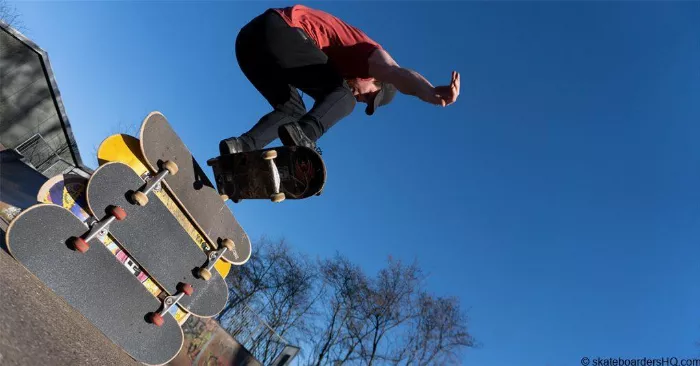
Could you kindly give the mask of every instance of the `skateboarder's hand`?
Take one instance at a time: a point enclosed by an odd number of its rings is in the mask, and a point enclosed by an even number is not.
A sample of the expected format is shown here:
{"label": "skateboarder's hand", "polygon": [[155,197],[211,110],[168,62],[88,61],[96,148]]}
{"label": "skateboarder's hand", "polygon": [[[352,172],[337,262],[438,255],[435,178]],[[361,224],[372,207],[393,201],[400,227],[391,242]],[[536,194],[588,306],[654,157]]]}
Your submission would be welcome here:
{"label": "skateboarder's hand", "polygon": [[444,107],[454,103],[457,99],[459,94],[460,88],[460,76],[458,72],[454,71],[453,70],[450,84],[445,86],[438,86],[433,88],[433,103]]}

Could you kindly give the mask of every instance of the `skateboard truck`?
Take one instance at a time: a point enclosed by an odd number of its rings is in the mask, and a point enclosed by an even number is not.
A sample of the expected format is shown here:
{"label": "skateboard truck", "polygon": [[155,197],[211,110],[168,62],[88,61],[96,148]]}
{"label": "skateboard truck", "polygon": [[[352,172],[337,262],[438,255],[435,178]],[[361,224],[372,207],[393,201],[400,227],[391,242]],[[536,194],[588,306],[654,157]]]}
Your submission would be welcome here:
{"label": "skateboard truck", "polygon": [[198,272],[199,277],[207,281],[211,278],[212,274],[211,270],[215,265],[218,260],[228,251],[234,251],[234,242],[230,239],[227,238],[222,241],[222,247],[215,251],[210,252],[208,255],[208,259],[206,267],[201,267]]}
{"label": "skateboard truck", "polygon": [[163,315],[169,312],[169,310],[177,304],[184,295],[190,296],[194,291],[191,285],[186,283],[180,283],[178,287],[178,292],[174,295],[168,296],[163,299],[163,303],[162,308],[159,312],[151,313],[149,320],[158,327],[162,326],[164,322]]}
{"label": "skateboard truck", "polygon": [[147,181],[145,187],[142,189],[132,193],[131,197],[133,202],[135,202],[140,206],[144,206],[148,203],[148,199],[147,195],[156,188],[156,187],[168,174],[173,175],[177,174],[178,168],[177,163],[170,161],[165,161],[162,165],[163,170],[159,171],[158,174],[151,179]]}
{"label": "skateboard truck", "polygon": [[271,201],[276,203],[282,201],[286,198],[284,193],[280,192],[280,188],[281,182],[280,175],[276,165],[275,166],[274,160],[277,156],[277,152],[274,150],[269,150],[264,152],[263,159],[269,161],[270,170],[272,173],[271,179],[274,192],[271,196]]}
{"label": "skateboard truck", "polygon": [[[269,196],[271,201],[277,203],[286,199],[286,196],[284,192],[280,192],[281,188],[281,177],[278,169],[274,161],[277,157],[277,150],[267,150],[262,153],[263,160],[268,161],[271,175],[271,185],[273,193]],[[213,168],[216,177],[217,185],[217,189],[221,197],[224,201],[230,198],[226,191],[226,182],[234,180],[230,172],[224,172],[225,168],[221,166],[226,165],[219,162],[220,158],[213,158],[208,160],[207,164]],[[230,199],[235,203],[238,203],[243,199],[237,198]],[[235,155],[240,153],[235,153]]]}
{"label": "skateboard truck", "polygon": [[70,240],[71,246],[81,253],[85,253],[89,248],[88,242],[96,237],[96,236],[101,234],[115,219],[120,221],[126,218],[126,213],[123,208],[116,206],[110,207],[109,215],[101,220],[94,223],[84,238],[80,237],[72,237]]}

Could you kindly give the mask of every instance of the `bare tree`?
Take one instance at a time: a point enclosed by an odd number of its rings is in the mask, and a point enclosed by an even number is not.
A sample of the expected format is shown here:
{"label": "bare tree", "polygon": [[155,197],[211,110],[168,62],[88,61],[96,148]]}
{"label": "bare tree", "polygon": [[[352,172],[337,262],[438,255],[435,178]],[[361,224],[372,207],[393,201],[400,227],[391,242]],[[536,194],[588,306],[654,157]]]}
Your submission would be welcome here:
{"label": "bare tree", "polygon": [[23,33],[27,31],[27,29],[22,21],[21,16],[17,9],[13,6],[9,4],[6,0],[0,0],[0,20],[6,23],[18,31]]}
{"label": "bare tree", "polygon": [[466,317],[461,311],[459,301],[453,297],[445,298],[432,296],[426,293],[421,293],[417,300],[416,313],[407,332],[406,342],[400,351],[396,364],[403,362],[408,365],[419,365],[460,363],[456,360],[456,350],[465,347],[477,347],[475,340],[467,331],[466,322]]}
{"label": "bare tree", "polygon": [[[265,303],[265,309],[263,317],[269,325],[281,336],[294,341],[300,341],[300,334],[310,335],[308,324],[310,320],[309,312],[315,300],[314,284],[317,276],[317,271],[313,263],[303,256],[292,252],[285,244],[274,247],[273,255],[277,260],[277,264],[268,275],[269,290],[264,293]],[[264,348],[265,361],[270,361],[275,355],[269,354],[268,349]]]}
{"label": "bare tree", "polygon": [[[352,364],[372,365],[376,363],[402,365],[446,364],[454,361],[461,349],[475,347],[475,342],[467,330],[466,319],[456,298],[432,296],[424,288],[424,275],[416,263],[406,264],[388,257],[387,265],[374,276],[368,276],[358,265],[341,255],[313,262],[290,248],[284,240],[271,241],[264,238],[254,245],[252,257],[245,265],[235,267],[227,279],[231,291],[230,302],[217,318],[223,327],[234,335],[253,342],[247,346],[261,362],[266,363],[276,356],[276,346],[281,337],[303,348],[299,357],[305,365]],[[259,319],[268,327],[260,331],[247,331],[260,328],[255,319]]]}
{"label": "bare tree", "polygon": [[[310,336],[309,323],[313,317],[309,315],[317,296],[316,279],[318,272],[313,262],[290,248],[284,240],[271,241],[264,238],[257,243],[249,261],[245,265],[237,267],[228,277],[231,300],[217,318],[224,328],[235,334],[254,328],[261,330],[249,336],[255,341],[249,348],[260,361],[266,364],[274,358],[279,345],[280,337],[297,344]],[[255,313],[255,321],[251,322],[248,314],[251,307]],[[264,323],[263,327],[253,322]]]}
{"label": "bare tree", "polygon": [[274,291],[274,286],[279,286],[272,281],[273,273],[284,259],[285,251],[279,248],[286,247],[284,239],[274,242],[264,237],[253,244],[253,251],[249,260],[244,266],[233,266],[227,280],[229,287],[230,301],[224,309],[217,317],[218,321],[223,322],[226,317],[230,315],[229,313],[242,303],[254,302],[262,297],[265,292]]}
{"label": "bare tree", "polygon": [[433,297],[423,289],[423,274],[416,263],[408,265],[389,257],[386,267],[371,279],[357,266],[344,257],[337,255],[334,259],[324,260],[319,267],[324,288],[322,299],[318,304],[316,324],[316,337],[309,341],[310,354],[306,358],[305,364],[312,365],[356,363],[370,365],[379,362],[383,364],[407,364],[414,365],[443,364],[454,361],[459,350],[475,346],[475,342],[467,330],[466,318],[460,309],[458,299]]}
{"label": "bare tree", "polygon": [[349,329],[351,335],[358,344],[360,357],[366,364],[371,366],[376,360],[389,361],[393,359],[391,354],[382,352],[380,345],[388,333],[410,320],[413,316],[412,300],[423,278],[421,271],[415,263],[407,266],[400,262],[389,258],[388,267],[380,271],[376,279],[372,281],[371,286],[360,309],[358,320],[365,319],[364,323],[359,326],[355,324]]}
{"label": "bare tree", "polygon": [[352,317],[356,316],[365,296],[369,291],[369,283],[367,278],[360,268],[350,262],[347,258],[338,255],[334,258],[322,261],[319,267],[323,283],[321,292],[322,300],[319,304],[318,321],[316,328],[316,337],[310,340],[312,350],[308,364],[321,365],[326,364],[330,360],[349,359],[353,354],[358,342],[348,335],[348,329],[352,321]]}

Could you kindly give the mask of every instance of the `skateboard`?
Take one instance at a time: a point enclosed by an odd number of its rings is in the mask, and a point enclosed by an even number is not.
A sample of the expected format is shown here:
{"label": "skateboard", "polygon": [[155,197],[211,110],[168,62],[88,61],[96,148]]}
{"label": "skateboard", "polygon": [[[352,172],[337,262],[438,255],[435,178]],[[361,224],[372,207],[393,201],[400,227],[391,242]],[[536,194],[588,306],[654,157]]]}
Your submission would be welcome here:
{"label": "skateboard", "polygon": [[[68,210],[82,222],[89,226],[94,225],[98,220],[88,213],[88,207],[85,198],[85,190],[89,179],[75,174],[60,174],[51,178],[41,186],[37,195],[37,202],[52,203],[63,207]],[[109,231],[105,230],[97,233],[95,238],[101,243],[115,256],[117,261],[125,266],[142,284],[154,296],[163,299],[166,294],[135,261],[119,245]],[[170,307],[170,313],[181,326],[190,315],[178,306]]]}
{"label": "skateboard", "polygon": [[[137,138],[126,134],[116,134],[108,137],[99,145],[97,153],[98,162],[101,166],[106,163],[118,161],[128,165],[145,181],[149,181],[154,178],[145,165],[143,157],[139,148],[139,142]],[[193,226],[190,220],[183,212],[169,193],[162,189],[162,185],[159,184],[154,187],[153,192],[176,218],[180,224],[187,232],[193,241],[205,252],[216,249],[216,246],[209,243],[198,229]],[[229,274],[232,264],[222,259],[216,262],[215,267],[216,271],[224,278]]]}
{"label": "skateboard", "polygon": [[[162,323],[158,326],[148,320],[162,308],[162,303],[147,290],[136,277],[129,272],[96,237],[90,228],[66,208],[54,204],[38,203],[19,214],[8,227],[6,239],[10,253],[14,258],[55,293],[85,317],[108,338],[136,360],[149,365],[162,365],[173,359],[178,353],[184,342],[183,331],[168,311],[162,313]],[[74,242],[82,241],[89,243],[91,250],[83,252],[74,249]]]}
{"label": "skateboard", "polygon": [[143,121],[139,133],[140,148],[145,160],[146,164],[152,173],[158,172],[165,161],[170,161],[178,165],[178,174],[164,177],[164,185],[200,230],[206,234],[212,243],[216,243],[227,238],[232,240],[235,245],[235,250],[227,253],[223,259],[235,265],[242,265],[249,260],[251,253],[251,243],[248,236],[222,198],[212,184],[190,151],[171,126],[163,114],[155,111],[148,114]]}
{"label": "skateboard", "polygon": [[[149,199],[149,195],[154,188],[166,175],[177,174],[177,166],[168,161],[165,165],[167,169],[160,172],[150,182],[145,182],[128,165],[118,162],[111,162],[103,165],[94,171],[88,182],[86,190],[86,198],[91,214],[96,217],[110,217],[120,220],[110,225],[109,231],[122,246],[166,292],[172,296],[178,296],[179,305],[192,314],[201,317],[211,317],[219,313],[224,307],[228,298],[228,286],[218,272],[212,272],[214,265],[232,246],[229,241],[224,240],[220,248],[209,253],[205,253],[192,244],[189,235],[161,201],[157,199]],[[188,296],[179,296],[183,293]]]}
{"label": "skateboard", "polygon": [[300,146],[282,146],[220,156],[206,161],[213,169],[218,191],[222,196],[226,196],[234,202],[239,202],[244,199],[270,199],[274,202],[279,202],[285,199],[304,199],[321,193],[326,182],[326,170],[325,165],[320,155],[312,149]]}

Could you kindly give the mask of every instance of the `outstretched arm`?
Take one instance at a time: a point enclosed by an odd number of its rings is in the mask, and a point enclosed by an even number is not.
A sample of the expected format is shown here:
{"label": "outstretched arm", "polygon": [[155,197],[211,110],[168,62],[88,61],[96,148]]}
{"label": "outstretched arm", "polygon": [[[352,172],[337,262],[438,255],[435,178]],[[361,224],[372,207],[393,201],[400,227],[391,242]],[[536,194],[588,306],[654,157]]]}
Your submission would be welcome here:
{"label": "outstretched arm", "polygon": [[460,84],[459,72],[453,71],[450,85],[434,87],[432,84],[416,71],[400,67],[392,57],[384,49],[378,49],[370,56],[369,63],[369,73],[375,79],[393,84],[401,93],[415,96],[426,102],[437,105],[446,106],[455,102],[459,94]]}

